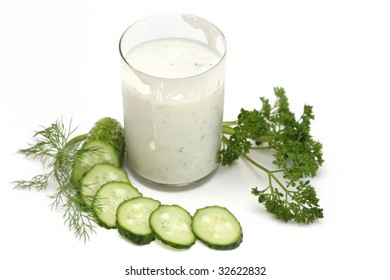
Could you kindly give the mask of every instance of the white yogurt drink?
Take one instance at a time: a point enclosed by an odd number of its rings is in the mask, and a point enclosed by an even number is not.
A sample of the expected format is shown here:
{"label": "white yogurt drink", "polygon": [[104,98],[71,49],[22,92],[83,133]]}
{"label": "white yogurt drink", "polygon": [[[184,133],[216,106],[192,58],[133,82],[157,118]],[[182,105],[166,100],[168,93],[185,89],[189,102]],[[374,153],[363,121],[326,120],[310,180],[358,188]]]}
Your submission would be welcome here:
{"label": "white yogurt drink", "polygon": [[207,44],[193,39],[172,37],[149,40],[136,45],[127,51],[124,55],[122,86],[126,147],[127,161],[130,167],[145,179],[157,183],[167,185],[187,185],[202,179],[214,171],[217,167],[217,154],[221,144],[221,129],[223,113],[224,83],[224,53],[220,53]]}

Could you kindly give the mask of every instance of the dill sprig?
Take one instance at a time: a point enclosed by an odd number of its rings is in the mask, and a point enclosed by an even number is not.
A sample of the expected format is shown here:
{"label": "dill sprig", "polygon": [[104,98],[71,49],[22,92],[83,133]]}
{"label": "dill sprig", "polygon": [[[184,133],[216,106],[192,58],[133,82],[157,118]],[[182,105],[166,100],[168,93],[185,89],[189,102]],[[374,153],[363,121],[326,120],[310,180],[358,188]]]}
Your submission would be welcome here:
{"label": "dill sprig", "polygon": [[90,240],[90,234],[95,232],[95,219],[92,213],[84,210],[82,201],[79,195],[77,183],[72,182],[71,177],[74,160],[82,154],[93,151],[80,147],[88,134],[79,135],[71,138],[75,131],[72,127],[72,121],[66,127],[62,119],[52,124],[48,127],[42,127],[41,130],[35,132],[30,143],[28,148],[18,151],[28,157],[40,159],[44,167],[45,173],[39,174],[28,180],[14,181],[15,188],[42,191],[46,190],[51,180],[55,181],[57,185],[56,192],[48,197],[53,200],[50,206],[55,209],[59,208],[64,210],[63,216],[65,220],[65,224],[74,232],[76,237],[85,241]]}

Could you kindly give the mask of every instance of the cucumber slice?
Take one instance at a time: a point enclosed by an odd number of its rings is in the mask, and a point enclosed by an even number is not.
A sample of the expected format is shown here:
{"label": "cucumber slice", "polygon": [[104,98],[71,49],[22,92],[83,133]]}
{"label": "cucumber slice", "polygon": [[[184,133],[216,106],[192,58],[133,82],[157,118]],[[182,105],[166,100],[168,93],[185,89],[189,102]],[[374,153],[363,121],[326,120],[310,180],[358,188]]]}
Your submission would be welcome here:
{"label": "cucumber slice", "polygon": [[120,167],[120,162],[117,155],[115,150],[112,146],[98,140],[93,140],[83,145],[83,149],[89,149],[90,151],[84,153],[79,157],[75,160],[72,171],[72,181],[75,182],[79,181],[82,177],[90,168],[99,163],[109,163],[115,166]]}
{"label": "cucumber slice", "polygon": [[242,227],[234,215],[224,207],[218,206],[207,206],[196,211],[192,220],[192,230],[198,239],[211,248],[221,250],[228,250],[237,248],[241,244],[243,237]]}
{"label": "cucumber slice", "polygon": [[156,210],[151,213],[149,220],[150,226],[155,235],[155,237],[165,244],[174,248],[182,249],[189,248],[196,242],[196,238],[191,229],[191,225],[192,217],[186,210],[181,207],[177,205],[160,205]]}
{"label": "cucumber slice", "polygon": [[89,169],[98,163],[109,163],[119,167],[122,165],[124,154],[125,145],[124,142],[124,134],[122,126],[117,120],[107,117],[101,119],[95,123],[91,130],[90,130],[82,148],[90,150],[89,151],[80,155],[74,162],[72,172],[72,182],[78,182]]}
{"label": "cucumber slice", "polygon": [[116,215],[118,206],[124,201],[132,198],[142,196],[142,194],[134,187],[130,183],[120,182],[110,182],[105,184],[97,191],[92,204],[92,209],[100,225],[109,229],[112,228],[116,228]]}
{"label": "cucumber slice", "polygon": [[113,181],[117,181],[130,183],[128,178],[128,174],[122,169],[113,165],[105,163],[99,163],[94,166],[85,174],[81,180],[80,189],[80,195],[84,203],[87,207],[91,207],[93,199],[98,189],[103,185],[109,182]]}
{"label": "cucumber slice", "polygon": [[137,197],[128,200],[120,204],[117,210],[117,225],[119,233],[126,238],[134,243],[139,245],[143,245],[151,243],[155,238],[149,224],[149,220],[150,214],[160,206],[160,201],[155,200],[151,198],[143,197]]}

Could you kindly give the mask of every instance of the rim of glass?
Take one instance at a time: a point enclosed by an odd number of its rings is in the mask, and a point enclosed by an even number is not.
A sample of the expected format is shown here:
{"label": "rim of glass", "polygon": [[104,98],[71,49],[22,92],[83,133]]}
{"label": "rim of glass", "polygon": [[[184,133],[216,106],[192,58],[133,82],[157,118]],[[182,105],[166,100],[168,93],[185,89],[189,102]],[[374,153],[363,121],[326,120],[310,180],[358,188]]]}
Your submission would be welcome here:
{"label": "rim of glass", "polygon": [[[186,13],[159,13],[161,14],[150,15],[152,16],[145,17],[136,21],[125,29],[120,38],[119,43],[119,50],[121,58],[125,63],[129,67],[134,71],[146,76],[159,79],[166,80],[172,80],[187,79],[196,77],[204,74],[216,68],[224,59],[226,55],[227,51],[227,44],[225,36],[223,32],[215,25],[209,21],[201,17]],[[162,16],[182,16],[184,15],[194,17],[201,20],[205,22],[214,28],[220,34],[224,44],[224,51],[221,56],[218,62],[214,65],[203,72],[198,73],[193,75],[182,77],[162,77],[149,74],[137,69],[130,64],[127,60],[122,50],[122,43],[123,39],[128,31],[135,26],[149,19]]]}

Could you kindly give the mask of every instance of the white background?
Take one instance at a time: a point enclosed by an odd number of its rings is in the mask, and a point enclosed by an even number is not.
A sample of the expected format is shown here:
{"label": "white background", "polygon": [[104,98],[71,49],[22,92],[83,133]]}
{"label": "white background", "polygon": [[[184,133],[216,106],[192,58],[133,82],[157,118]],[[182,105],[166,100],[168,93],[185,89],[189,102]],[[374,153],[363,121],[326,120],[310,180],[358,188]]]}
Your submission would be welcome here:
{"label": "white background", "polygon": [[[208,0],[186,1],[129,1],[43,1],[14,0],[0,2],[0,104],[1,138],[0,153],[2,165],[0,181],[0,279],[166,279],[162,277],[125,277],[125,269],[130,267],[175,268],[182,265],[186,268],[208,268],[216,271],[213,275],[191,279],[229,279],[233,277],[216,275],[219,266],[266,266],[268,276],[241,276],[246,279],[389,279],[389,179],[388,96],[390,92],[390,9],[386,1],[371,0],[367,1],[214,1]],[[323,143],[325,163],[314,180],[325,218],[311,225],[284,224],[270,216],[250,193],[251,188],[265,183],[264,175],[240,161],[230,168],[221,168],[211,180],[199,188],[182,192],[162,192],[147,187],[131,177],[134,184],[147,196],[151,196],[163,202],[180,204],[192,213],[199,207],[215,204],[227,206],[241,221],[244,232],[244,241],[238,249],[231,251],[214,251],[198,242],[189,250],[180,251],[169,249],[157,241],[147,246],[136,246],[121,238],[116,230],[99,229],[87,244],[76,239],[64,225],[61,211],[49,209],[50,200],[46,196],[55,190],[52,184],[47,193],[13,190],[10,181],[29,178],[42,171],[40,163],[15,154],[18,148],[25,148],[34,131],[41,125],[47,126],[60,117],[79,125],[78,132],[83,134],[101,117],[110,116],[122,121],[122,113],[118,40],[125,28],[135,21],[152,14],[171,11],[195,14],[215,23],[225,34],[228,44],[225,120],[233,120],[241,107],[251,109],[259,106],[258,96],[273,98],[273,86],[285,87],[293,110],[300,114],[304,104],[313,105],[316,118],[312,126],[314,137]]]}

